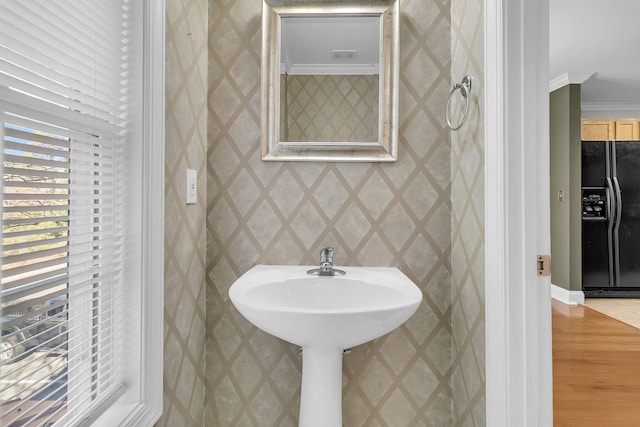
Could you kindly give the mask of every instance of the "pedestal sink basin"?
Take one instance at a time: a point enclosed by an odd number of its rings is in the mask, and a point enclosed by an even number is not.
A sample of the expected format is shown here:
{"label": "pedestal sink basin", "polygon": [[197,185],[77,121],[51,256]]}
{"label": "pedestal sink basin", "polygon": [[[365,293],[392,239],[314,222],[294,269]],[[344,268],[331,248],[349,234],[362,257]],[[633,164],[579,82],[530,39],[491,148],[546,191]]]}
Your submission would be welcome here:
{"label": "pedestal sink basin", "polygon": [[402,324],[416,311],[422,299],[421,290],[396,268],[369,267],[344,267],[345,275],[337,276],[320,276],[307,274],[311,266],[275,266],[257,265],[238,279],[229,290],[231,301],[244,317],[259,328],[277,337],[302,347],[303,367],[299,427],[342,427],[342,351],[386,334]]}

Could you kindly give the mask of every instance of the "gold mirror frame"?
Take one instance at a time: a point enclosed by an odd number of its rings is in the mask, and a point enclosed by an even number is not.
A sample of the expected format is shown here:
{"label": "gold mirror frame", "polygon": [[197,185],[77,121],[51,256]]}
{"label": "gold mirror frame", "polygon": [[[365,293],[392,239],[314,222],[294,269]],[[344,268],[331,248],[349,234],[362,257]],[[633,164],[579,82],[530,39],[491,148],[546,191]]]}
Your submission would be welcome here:
{"label": "gold mirror frame", "polygon": [[[338,162],[393,162],[397,160],[399,47],[399,0],[324,1],[318,0],[263,0],[262,9],[262,69],[261,132],[262,161],[315,161]],[[372,16],[379,17],[381,21],[380,45],[381,53],[378,128],[378,141],[370,142],[285,142],[280,139],[280,61],[281,39],[281,18],[300,16]]]}

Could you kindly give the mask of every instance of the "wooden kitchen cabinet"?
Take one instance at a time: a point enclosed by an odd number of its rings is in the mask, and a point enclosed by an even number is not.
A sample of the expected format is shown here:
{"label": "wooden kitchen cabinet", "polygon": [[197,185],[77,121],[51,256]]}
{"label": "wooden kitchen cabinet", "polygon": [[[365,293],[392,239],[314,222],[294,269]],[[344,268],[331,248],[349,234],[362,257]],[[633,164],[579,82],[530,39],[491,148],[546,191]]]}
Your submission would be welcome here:
{"label": "wooden kitchen cabinet", "polygon": [[582,140],[589,141],[622,140],[640,140],[640,119],[584,119],[582,122]]}
{"label": "wooden kitchen cabinet", "polygon": [[588,119],[582,120],[582,140],[589,141],[598,141],[615,140],[615,121],[612,119]]}
{"label": "wooden kitchen cabinet", "polygon": [[615,140],[640,140],[640,120],[615,120]]}

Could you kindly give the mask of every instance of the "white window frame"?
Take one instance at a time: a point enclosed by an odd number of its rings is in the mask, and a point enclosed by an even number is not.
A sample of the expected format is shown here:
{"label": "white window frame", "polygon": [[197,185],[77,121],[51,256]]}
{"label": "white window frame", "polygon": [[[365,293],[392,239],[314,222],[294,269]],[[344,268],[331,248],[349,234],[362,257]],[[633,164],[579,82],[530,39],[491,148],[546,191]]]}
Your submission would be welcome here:
{"label": "white window frame", "polygon": [[163,337],[164,277],[164,177],[165,55],[165,0],[144,0],[144,57],[143,144],[142,184],[143,210],[142,299],[142,307],[130,307],[141,312],[140,353],[131,355],[133,365],[138,365],[137,376],[129,379],[127,392],[114,402],[106,402],[104,410],[98,418],[85,420],[82,424],[99,427],[128,426],[152,426],[161,416],[163,408]]}

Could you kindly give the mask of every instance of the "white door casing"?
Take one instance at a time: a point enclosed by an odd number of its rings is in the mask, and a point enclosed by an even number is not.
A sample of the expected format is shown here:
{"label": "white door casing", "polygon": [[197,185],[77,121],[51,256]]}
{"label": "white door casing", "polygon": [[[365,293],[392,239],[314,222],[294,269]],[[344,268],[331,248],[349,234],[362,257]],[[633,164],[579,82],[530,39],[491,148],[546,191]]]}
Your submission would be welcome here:
{"label": "white door casing", "polygon": [[492,427],[529,426],[552,426],[552,390],[550,288],[549,277],[537,277],[536,255],[549,253],[549,215],[548,50],[548,0],[485,0],[485,225],[486,359],[487,425]]}

